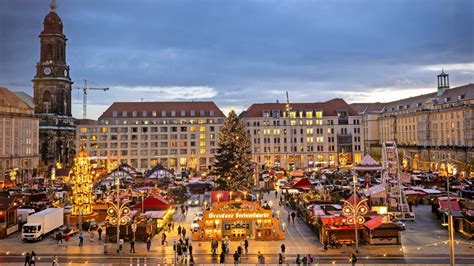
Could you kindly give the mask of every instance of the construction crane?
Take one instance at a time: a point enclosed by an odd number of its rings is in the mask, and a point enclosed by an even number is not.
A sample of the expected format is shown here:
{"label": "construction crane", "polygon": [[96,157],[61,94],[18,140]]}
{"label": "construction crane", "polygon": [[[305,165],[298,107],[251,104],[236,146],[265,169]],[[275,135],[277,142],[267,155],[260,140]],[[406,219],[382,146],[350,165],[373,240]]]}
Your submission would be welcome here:
{"label": "construction crane", "polygon": [[82,88],[75,88],[78,89],[83,90],[83,119],[86,119],[87,117],[87,95],[89,90],[96,90],[107,91],[110,89],[108,88],[98,88],[88,87],[87,84],[87,80],[84,80],[84,87]]}

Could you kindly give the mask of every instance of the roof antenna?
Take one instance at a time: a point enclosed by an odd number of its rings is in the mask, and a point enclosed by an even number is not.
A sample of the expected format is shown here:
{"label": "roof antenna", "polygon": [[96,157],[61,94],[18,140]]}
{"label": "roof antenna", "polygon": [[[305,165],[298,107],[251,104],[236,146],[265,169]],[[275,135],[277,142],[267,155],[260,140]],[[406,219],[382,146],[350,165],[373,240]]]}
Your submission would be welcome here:
{"label": "roof antenna", "polygon": [[143,100],[145,99],[141,98],[141,102],[143,102]]}

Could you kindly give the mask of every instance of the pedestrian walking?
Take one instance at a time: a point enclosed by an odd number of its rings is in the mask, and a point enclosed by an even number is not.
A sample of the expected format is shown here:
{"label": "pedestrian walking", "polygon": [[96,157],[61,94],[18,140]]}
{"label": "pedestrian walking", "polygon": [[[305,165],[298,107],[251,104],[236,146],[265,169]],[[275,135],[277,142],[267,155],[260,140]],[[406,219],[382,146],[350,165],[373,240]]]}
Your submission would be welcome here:
{"label": "pedestrian walking", "polygon": [[284,244],[284,242],[281,246],[281,252],[284,256],[285,253],[286,247]]}
{"label": "pedestrian walking", "polygon": [[184,239],[186,235],[186,229],[183,227],[181,230],[181,234],[183,238]]}
{"label": "pedestrian walking", "polygon": [[328,240],[327,237],[324,241],[324,251],[327,252],[329,243],[328,244]]}
{"label": "pedestrian walking", "polygon": [[240,261],[242,256],[243,250],[243,249],[241,245],[240,244],[237,248],[237,252],[239,257],[239,261]]}
{"label": "pedestrian walking", "polygon": [[177,229],[178,235],[179,236],[181,236],[181,232],[182,230],[180,224]]}
{"label": "pedestrian walking", "polygon": [[292,220],[293,225],[295,222],[296,214],[297,213],[293,212],[291,214]]}
{"label": "pedestrian walking", "polygon": [[130,253],[136,253],[135,250],[135,241],[133,238],[130,242]]}
{"label": "pedestrian walking", "polygon": [[146,241],[147,252],[149,252],[151,247],[151,239],[149,236]]}
{"label": "pedestrian walking", "polygon": [[162,234],[162,247],[165,243],[168,244],[167,240],[167,236],[164,231]]}
{"label": "pedestrian walking", "polygon": [[187,246],[183,244],[181,246],[183,261],[186,261],[187,259]]}
{"label": "pedestrian walking", "polygon": [[305,256],[303,256],[302,261],[303,266],[304,266],[308,265],[307,257]]}
{"label": "pedestrian walking", "polygon": [[168,224],[168,232],[171,232],[172,223],[170,221]]}
{"label": "pedestrian walking", "polygon": [[100,226],[97,231],[98,233],[98,240],[102,240],[102,237],[101,239],[102,235],[102,229]]}
{"label": "pedestrian walking", "polygon": [[283,264],[283,257],[282,253],[279,253],[279,255],[278,264],[281,265]]}
{"label": "pedestrian walking", "polygon": [[275,190],[275,199],[279,198],[278,197],[278,192],[279,191]]}
{"label": "pedestrian walking", "polygon": [[226,263],[225,262],[225,254],[226,253],[222,252],[221,251],[220,258],[219,262],[222,264]]}
{"label": "pedestrian walking", "polygon": [[37,265],[35,264],[36,260],[37,257],[35,252],[33,250],[31,253],[30,261],[30,265]]}
{"label": "pedestrian walking", "polygon": [[239,257],[239,255],[237,249],[234,253],[233,257],[234,259],[234,265],[238,265],[240,255]]}
{"label": "pedestrian walking", "polygon": [[193,248],[192,243],[189,243],[188,249],[190,257],[190,261],[191,260],[193,253]]}
{"label": "pedestrian walking", "polygon": [[59,260],[56,254],[55,254],[53,258],[52,266],[59,266]]}
{"label": "pedestrian walking", "polygon": [[289,225],[291,221],[291,216],[289,212],[287,215],[287,221]]}
{"label": "pedestrian walking", "polygon": [[180,243],[178,243],[177,246],[177,255],[179,260],[183,259],[182,258],[182,248]]}
{"label": "pedestrian walking", "polygon": [[296,262],[295,260],[296,265],[300,266],[299,265],[301,264],[301,258],[299,253],[296,258]]}
{"label": "pedestrian walking", "polygon": [[352,266],[355,266],[357,262],[357,258],[355,254],[353,252],[352,254],[349,259],[349,260],[352,264]]}
{"label": "pedestrian walking", "polygon": [[70,239],[70,235],[68,234],[66,234],[65,237],[65,243],[66,249],[68,247],[68,243]]}
{"label": "pedestrian walking", "polygon": [[30,265],[31,257],[30,253],[28,251],[25,256],[25,259],[24,266],[28,266]]}
{"label": "pedestrian walking", "polygon": [[248,239],[245,239],[244,244],[245,249],[245,253],[248,254],[248,251],[249,243]]}
{"label": "pedestrian walking", "polygon": [[310,265],[314,262],[313,258],[309,253],[307,256],[308,265],[309,263]]}
{"label": "pedestrian walking", "polygon": [[257,254],[258,262],[260,264],[265,264],[265,259],[263,255],[259,250]]}
{"label": "pedestrian walking", "polygon": [[82,247],[83,246],[84,238],[82,234],[83,233],[80,233],[79,238],[79,247]]}

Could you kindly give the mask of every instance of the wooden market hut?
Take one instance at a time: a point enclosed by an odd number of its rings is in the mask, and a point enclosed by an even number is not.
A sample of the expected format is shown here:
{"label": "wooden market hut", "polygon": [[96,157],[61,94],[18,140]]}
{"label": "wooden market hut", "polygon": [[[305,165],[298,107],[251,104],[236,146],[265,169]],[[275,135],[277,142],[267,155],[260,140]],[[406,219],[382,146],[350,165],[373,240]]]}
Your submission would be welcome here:
{"label": "wooden market hut", "polygon": [[0,239],[5,238],[9,235],[17,231],[19,227],[17,219],[17,210],[18,206],[14,199],[15,198],[11,198],[1,197],[0,200]]}
{"label": "wooden market hut", "polygon": [[404,229],[395,223],[386,221],[387,217],[381,216],[376,216],[372,218],[363,224],[366,229],[364,232],[364,239],[370,244],[380,245],[381,244],[401,244],[401,233],[399,232]]}

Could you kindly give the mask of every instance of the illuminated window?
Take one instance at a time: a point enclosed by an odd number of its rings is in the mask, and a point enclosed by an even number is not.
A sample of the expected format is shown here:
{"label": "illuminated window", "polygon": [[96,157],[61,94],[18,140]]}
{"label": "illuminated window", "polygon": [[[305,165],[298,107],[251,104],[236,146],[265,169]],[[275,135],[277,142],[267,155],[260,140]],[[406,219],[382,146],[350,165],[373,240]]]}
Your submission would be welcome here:
{"label": "illuminated window", "polygon": [[199,147],[203,147],[206,146],[206,142],[204,141],[200,141],[199,145],[201,146]]}
{"label": "illuminated window", "polygon": [[306,118],[312,118],[313,116],[313,115],[312,111],[306,111]]}
{"label": "illuminated window", "polygon": [[316,140],[318,143],[322,143],[323,141],[323,137],[317,137]]}
{"label": "illuminated window", "polygon": [[315,121],[315,125],[323,125],[323,123],[321,119],[319,119]]}
{"label": "illuminated window", "polygon": [[312,128],[307,128],[306,131],[307,134],[313,134],[314,133],[314,129]]}
{"label": "illuminated window", "polygon": [[328,130],[327,130],[329,134],[333,134],[334,132],[334,128],[328,128]]}
{"label": "illuminated window", "polygon": [[206,127],[204,126],[200,126],[200,131],[202,132],[206,131]]}
{"label": "illuminated window", "polygon": [[312,120],[306,120],[306,125],[310,126],[314,123],[313,122]]}
{"label": "illuminated window", "polygon": [[290,118],[296,118],[296,112],[295,111],[291,111],[290,114]]}
{"label": "illuminated window", "polygon": [[87,133],[87,128],[80,128],[80,133]]}
{"label": "illuminated window", "polygon": [[307,137],[307,143],[313,143],[314,140],[313,137]]}
{"label": "illuminated window", "polygon": [[269,135],[270,133],[270,129],[264,129],[263,131],[264,135]]}
{"label": "illuminated window", "polygon": [[280,129],[274,129],[273,132],[273,134],[278,135],[276,134],[280,134]]}
{"label": "illuminated window", "polygon": [[96,139],[97,141],[97,136],[96,135],[92,135],[90,139],[95,141]]}
{"label": "illuminated window", "polygon": [[190,126],[189,130],[191,131],[189,132],[195,132],[196,131],[196,127],[194,126]]}
{"label": "illuminated window", "polygon": [[296,121],[295,120],[291,120],[290,123],[293,127],[294,126],[296,125]]}
{"label": "illuminated window", "polygon": [[200,133],[199,137],[200,136],[199,138],[201,139],[205,139],[206,136],[205,133]]}
{"label": "illuminated window", "polygon": [[322,111],[317,111],[316,114],[316,118],[321,119],[322,117]]}
{"label": "illuminated window", "polygon": [[201,154],[205,154],[206,153],[206,149],[200,149],[199,152]]}

